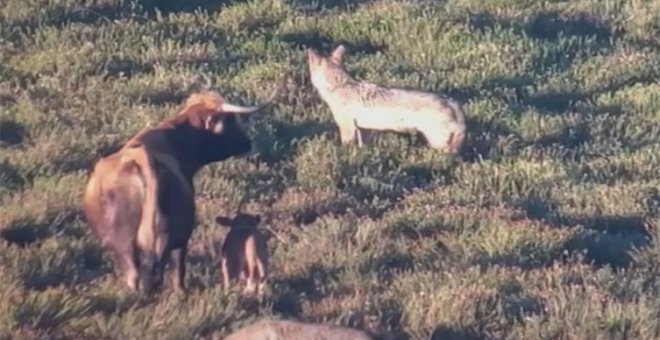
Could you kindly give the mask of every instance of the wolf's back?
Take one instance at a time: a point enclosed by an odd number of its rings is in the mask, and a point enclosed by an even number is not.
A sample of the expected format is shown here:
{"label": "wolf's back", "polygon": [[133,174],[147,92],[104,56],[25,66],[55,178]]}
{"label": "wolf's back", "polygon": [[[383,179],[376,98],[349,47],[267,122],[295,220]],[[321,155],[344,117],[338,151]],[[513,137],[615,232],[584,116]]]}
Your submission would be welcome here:
{"label": "wolf's back", "polygon": [[360,330],[344,327],[330,325],[305,323],[301,322],[284,320],[273,320],[267,319],[258,321],[237,331],[224,339],[227,340],[373,340],[371,336]]}

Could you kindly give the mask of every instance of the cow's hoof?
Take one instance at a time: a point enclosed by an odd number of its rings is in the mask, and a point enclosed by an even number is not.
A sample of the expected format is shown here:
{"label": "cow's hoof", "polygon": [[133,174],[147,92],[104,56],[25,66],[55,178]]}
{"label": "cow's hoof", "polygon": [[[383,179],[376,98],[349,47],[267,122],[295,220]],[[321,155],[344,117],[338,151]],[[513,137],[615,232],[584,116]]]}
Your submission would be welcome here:
{"label": "cow's hoof", "polygon": [[180,289],[174,289],[172,293],[175,298],[180,301],[182,301],[187,300],[188,296],[188,292],[184,289],[182,289],[178,288]]}
{"label": "cow's hoof", "polygon": [[126,274],[125,281],[126,283],[131,292],[137,292],[139,289],[139,281],[138,274],[136,273],[131,273],[133,272]]}

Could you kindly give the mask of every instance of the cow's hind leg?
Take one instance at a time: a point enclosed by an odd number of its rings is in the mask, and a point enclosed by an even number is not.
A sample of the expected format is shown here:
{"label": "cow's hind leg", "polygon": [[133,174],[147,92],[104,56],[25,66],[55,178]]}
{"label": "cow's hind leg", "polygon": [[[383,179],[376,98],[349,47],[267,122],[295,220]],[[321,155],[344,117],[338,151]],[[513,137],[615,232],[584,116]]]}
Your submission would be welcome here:
{"label": "cow's hind leg", "polygon": [[139,257],[140,259],[140,268],[139,272],[140,276],[140,287],[144,293],[150,294],[161,288],[163,281],[164,269],[166,262],[166,260],[170,252],[163,249],[162,250],[158,249],[157,252],[147,251],[141,252]]}
{"label": "cow's hind leg", "polygon": [[153,278],[154,270],[156,266],[157,258],[154,254],[140,253],[139,258],[139,273],[140,289],[145,293],[150,293],[153,289]]}
{"label": "cow's hind leg", "polygon": [[170,275],[171,283],[174,289],[179,293],[185,293],[185,274],[186,270],[185,263],[185,259],[187,251],[187,247],[184,247],[172,250],[170,254],[170,263],[171,269]]}
{"label": "cow's hind leg", "polygon": [[130,290],[135,291],[139,290],[139,275],[138,266],[136,260],[136,255],[133,248],[131,246],[130,248],[121,250],[113,249],[113,257],[116,265],[115,272],[118,276],[123,278]]}

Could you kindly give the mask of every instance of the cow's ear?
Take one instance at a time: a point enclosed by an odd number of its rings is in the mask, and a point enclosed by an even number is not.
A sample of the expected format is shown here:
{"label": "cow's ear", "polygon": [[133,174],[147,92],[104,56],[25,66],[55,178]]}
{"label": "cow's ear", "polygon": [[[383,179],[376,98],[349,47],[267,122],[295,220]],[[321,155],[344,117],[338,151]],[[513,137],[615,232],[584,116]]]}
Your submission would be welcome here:
{"label": "cow's ear", "polygon": [[224,226],[230,226],[232,221],[233,220],[229,218],[224,216],[216,216],[215,221],[218,224]]}

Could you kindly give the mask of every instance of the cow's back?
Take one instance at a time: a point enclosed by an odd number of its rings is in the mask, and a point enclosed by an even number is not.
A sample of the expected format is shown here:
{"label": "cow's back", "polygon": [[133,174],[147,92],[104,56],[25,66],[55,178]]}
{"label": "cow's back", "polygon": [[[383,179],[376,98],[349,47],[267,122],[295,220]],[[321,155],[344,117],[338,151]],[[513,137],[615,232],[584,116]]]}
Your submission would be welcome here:
{"label": "cow's back", "polygon": [[112,246],[133,243],[141,219],[146,186],[144,179],[137,165],[131,162],[122,162],[121,154],[117,153],[100,160],[95,167],[86,188],[84,202],[84,211],[87,219],[92,229],[101,239],[104,244]]}

